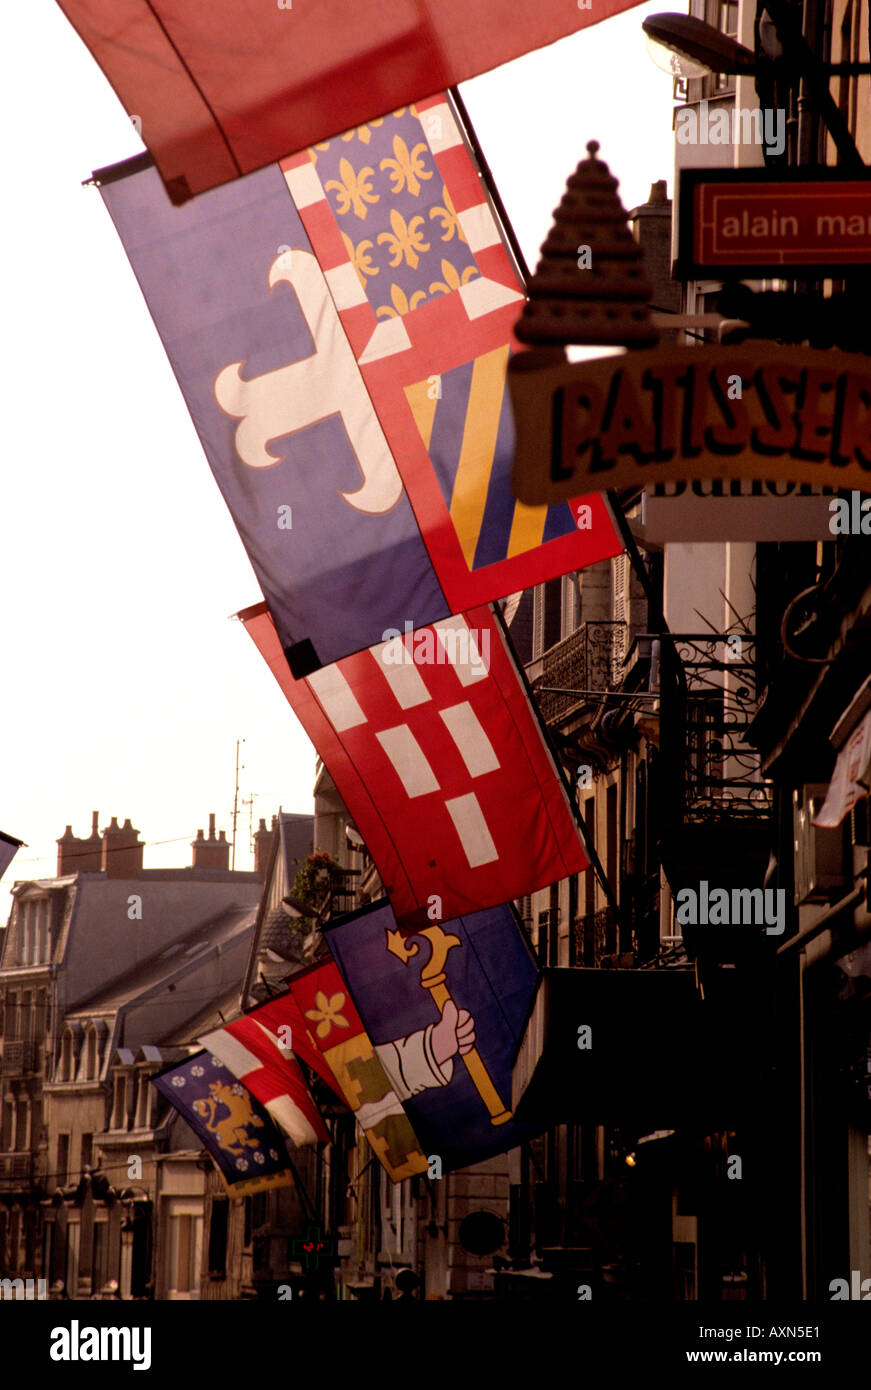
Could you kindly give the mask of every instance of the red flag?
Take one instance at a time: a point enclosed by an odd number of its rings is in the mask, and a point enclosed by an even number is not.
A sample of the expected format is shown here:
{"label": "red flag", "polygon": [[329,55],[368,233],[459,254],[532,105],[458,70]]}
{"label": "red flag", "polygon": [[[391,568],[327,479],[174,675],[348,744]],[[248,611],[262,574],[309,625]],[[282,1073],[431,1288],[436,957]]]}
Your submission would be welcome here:
{"label": "red flag", "polygon": [[437,895],[439,914],[445,920],[512,900],[586,868],[588,863],[565,790],[500,628],[485,606],[404,635],[387,633],[385,642],[296,681],[292,678],[268,609],[259,604],[239,614],[317,749],[375,862],[399,922],[425,922],[430,898]]}
{"label": "red flag", "polygon": [[641,0],[600,0],[583,10],[572,0],[541,0],[523,7],[505,0],[391,0],[358,0],[351,6],[347,0],[272,0],[253,9],[231,0],[60,0],[59,5],[95,58],[130,115],[139,119],[143,141],[153,153],[174,202],[183,200],[416,99],[430,95],[636,5]]}
{"label": "red flag", "polygon": [[288,1041],[305,1049],[304,1029],[300,1027],[288,1034],[281,1032],[281,1023],[256,1011],[200,1038],[200,1043],[221,1061],[264,1106],[274,1120],[286,1131],[297,1146],[315,1142],[329,1142],[329,1135]]}

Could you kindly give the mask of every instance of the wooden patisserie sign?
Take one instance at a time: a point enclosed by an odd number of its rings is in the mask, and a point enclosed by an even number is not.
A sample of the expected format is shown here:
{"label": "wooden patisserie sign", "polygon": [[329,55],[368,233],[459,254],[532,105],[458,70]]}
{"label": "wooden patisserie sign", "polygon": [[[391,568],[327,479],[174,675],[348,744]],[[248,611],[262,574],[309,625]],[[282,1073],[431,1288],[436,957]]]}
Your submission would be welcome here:
{"label": "wooden patisserie sign", "polygon": [[676,347],[630,351],[621,355],[571,364],[535,350],[514,355],[508,371],[517,434],[512,486],[519,501],[533,506],[566,500],[588,492],[691,479],[780,479],[871,491],[871,357],[755,342],[737,347]]}

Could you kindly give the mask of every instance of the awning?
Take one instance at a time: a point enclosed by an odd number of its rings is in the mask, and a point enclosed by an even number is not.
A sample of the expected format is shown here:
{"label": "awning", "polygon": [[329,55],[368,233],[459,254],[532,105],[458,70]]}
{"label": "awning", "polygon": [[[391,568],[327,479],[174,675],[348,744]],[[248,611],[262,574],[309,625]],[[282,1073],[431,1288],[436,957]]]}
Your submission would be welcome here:
{"label": "awning", "polygon": [[621,1125],[645,1133],[691,1121],[720,1127],[738,1122],[747,1105],[758,1103],[758,1081],[765,1051],[761,1034],[763,1011],[751,1008],[737,970],[717,970],[703,1001],[691,970],[610,970],[583,968],[555,969],[544,969],[513,1067],[512,1107],[518,1120]]}

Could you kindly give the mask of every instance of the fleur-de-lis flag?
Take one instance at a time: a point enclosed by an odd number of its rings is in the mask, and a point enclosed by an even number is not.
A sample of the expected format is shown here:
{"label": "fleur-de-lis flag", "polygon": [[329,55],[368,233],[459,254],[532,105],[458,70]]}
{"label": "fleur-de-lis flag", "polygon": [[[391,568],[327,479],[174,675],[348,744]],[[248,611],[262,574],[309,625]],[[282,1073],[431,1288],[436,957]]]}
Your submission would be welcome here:
{"label": "fleur-de-lis flag", "polygon": [[510,481],[514,436],[506,373],[523,293],[451,104],[442,96],[395,112],[178,207],[171,205],[155,169],[140,159],[96,175],[187,402],[208,459],[251,560],[294,675],[300,677],[376,643],[388,628],[419,627],[616,554],[623,545],[601,493],[548,507],[530,508],[515,500]]}

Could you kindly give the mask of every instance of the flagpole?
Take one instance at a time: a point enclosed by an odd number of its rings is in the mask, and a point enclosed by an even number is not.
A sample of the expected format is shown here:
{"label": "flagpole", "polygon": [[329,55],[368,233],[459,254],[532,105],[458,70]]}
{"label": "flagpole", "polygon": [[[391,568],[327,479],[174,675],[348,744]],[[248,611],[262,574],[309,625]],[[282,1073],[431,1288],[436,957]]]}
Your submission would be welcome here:
{"label": "flagpole", "polygon": [[489,166],[458,88],[450,87],[447,94],[462,133],[479,169],[480,174],[496,211],[507,246],[515,265],[515,270],[524,288],[529,281],[530,273],[524,255]]}

